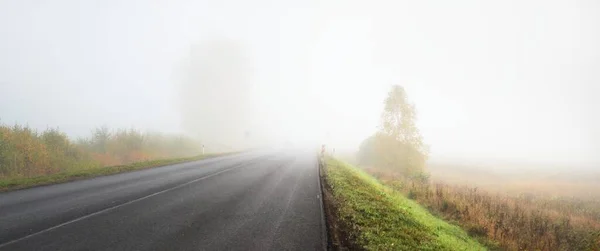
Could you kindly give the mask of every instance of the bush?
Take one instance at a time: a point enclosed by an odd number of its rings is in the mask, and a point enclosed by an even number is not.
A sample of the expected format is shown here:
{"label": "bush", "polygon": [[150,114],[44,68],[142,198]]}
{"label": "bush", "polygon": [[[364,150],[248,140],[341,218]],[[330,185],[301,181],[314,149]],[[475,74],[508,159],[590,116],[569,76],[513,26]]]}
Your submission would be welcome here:
{"label": "bush", "polygon": [[66,134],[55,128],[49,128],[40,133],[27,126],[15,125],[13,127],[0,124],[0,178],[31,177],[46,175],[71,170],[77,170],[97,167],[127,164],[135,162],[159,159],[185,157],[199,154],[200,144],[186,137],[177,135],[167,135],[156,133],[145,133],[132,129],[111,130],[106,127],[100,127],[94,130],[89,138],[81,138],[75,141],[71,140]]}

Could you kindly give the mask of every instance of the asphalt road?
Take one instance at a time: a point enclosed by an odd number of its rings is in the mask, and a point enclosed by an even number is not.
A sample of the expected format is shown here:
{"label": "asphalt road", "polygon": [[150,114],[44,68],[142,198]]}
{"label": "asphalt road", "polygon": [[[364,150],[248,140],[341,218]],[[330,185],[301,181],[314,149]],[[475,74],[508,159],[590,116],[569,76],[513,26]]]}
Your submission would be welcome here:
{"label": "asphalt road", "polygon": [[317,160],[314,152],[253,152],[102,177],[5,193],[0,193],[0,250],[267,250],[323,250],[325,242],[325,229],[323,225]]}

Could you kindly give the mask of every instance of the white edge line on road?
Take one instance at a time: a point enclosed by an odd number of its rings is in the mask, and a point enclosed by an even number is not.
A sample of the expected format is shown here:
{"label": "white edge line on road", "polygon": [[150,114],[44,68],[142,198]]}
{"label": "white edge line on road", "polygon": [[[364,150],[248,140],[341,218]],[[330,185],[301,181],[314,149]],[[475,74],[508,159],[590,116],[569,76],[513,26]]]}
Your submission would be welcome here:
{"label": "white edge line on road", "polygon": [[329,234],[327,230],[327,224],[324,205],[323,199],[324,201],[324,190],[323,185],[321,179],[321,175],[322,171],[325,176],[324,170],[322,170],[322,166],[321,160],[319,156],[317,156],[317,168],[318,174],[317,176],[318,180],[318,184],[320,193],[316,195],[319,200],[321,215],[321,235],[322,247],[324,251],[328,250],[329,246]]}
{"label": "white edge line on road", "polygon": [[120,204],[80,217],[60,224],[20,238],[4,243],[0,244],[0,249],[7,246],[30,238],[53,230],[88,218],[107,212],[111,211],[118,208],[158,195],[167,192],[174,190],[193,183],[201,180],[206,179],[237,168],[247,165],[245,162],[244,164],[240,164],[218,172],[205,176],[199,178],[164,190],[142,197]]}

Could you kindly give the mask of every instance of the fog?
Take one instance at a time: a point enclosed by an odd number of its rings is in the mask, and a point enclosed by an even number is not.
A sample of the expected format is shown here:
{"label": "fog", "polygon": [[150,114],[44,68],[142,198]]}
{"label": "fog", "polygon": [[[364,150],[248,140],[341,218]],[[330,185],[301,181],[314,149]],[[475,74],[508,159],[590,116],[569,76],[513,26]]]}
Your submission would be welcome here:
{"label": "fog", "polygon": [[600,91],[600,4],[596,1],[362,1],[83,1],[67,0],[45,1],[0,1],[0,122],[27,124],[35,128],[58,127],[73,136],[85,135],[95,126],[134,127],[144,130],[187,133],[210,145],[220,144],[236,149],[288,142],[299,144],[326,144],[342,151],[354,151],[362,140],[376,131],[385,94],[392,84],[404,85],[419,114],[418,124],[431,152],[431,160],[503,160],[568,165],[573,168],[599,165],[600,133],[600,101],[595,97]]}

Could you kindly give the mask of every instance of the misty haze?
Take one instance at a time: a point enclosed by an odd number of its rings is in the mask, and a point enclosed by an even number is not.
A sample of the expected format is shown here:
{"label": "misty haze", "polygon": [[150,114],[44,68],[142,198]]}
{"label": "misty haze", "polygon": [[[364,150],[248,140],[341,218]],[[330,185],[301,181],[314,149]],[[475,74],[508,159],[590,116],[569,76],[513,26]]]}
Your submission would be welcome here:
{"label": "misty haze", "polygon": [[0,1],[0,250],[230,250],[600,250],[600,100],[594,96],[600,93],[600,2],[588,0],[524,1],[293,1],[136,1]]}

